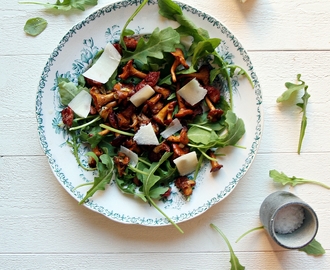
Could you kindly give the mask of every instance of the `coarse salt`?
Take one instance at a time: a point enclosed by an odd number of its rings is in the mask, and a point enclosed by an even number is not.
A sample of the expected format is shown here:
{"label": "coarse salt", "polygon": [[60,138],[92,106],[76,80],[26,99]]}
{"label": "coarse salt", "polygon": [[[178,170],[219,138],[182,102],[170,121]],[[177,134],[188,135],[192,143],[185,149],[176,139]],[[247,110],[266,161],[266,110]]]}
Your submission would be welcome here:
{"label": "coarse salt", "polygon": [[276,215],[274,219],[274,228],[276,233],[282,234],[286,234],[291,233],[298,229],[303,223],[305,216],[303,207],[299,205],[287,205],[280,209]]}

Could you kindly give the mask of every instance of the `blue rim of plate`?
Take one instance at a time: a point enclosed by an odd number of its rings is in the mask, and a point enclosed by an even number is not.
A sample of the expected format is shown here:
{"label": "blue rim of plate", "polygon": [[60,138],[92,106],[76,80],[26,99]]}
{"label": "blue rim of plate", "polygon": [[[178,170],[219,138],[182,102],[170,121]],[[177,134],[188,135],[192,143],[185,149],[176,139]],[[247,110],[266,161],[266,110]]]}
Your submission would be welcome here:
{"label": "blue rim of plate", "polygon": [[[201,18],[221,31],[232,43],[248,67],[248,71],[254,84],[254,92],[256,100],[257,112],[257,122],[255,128],[255,133],[254,140],[249,150],[248,155],[237,174],[232,179],[225,189],[199,207],[185,213],[171,217],[174,222],[179,223],[194,218],[208,210],[212,206],[224,199],[236,186],[238,182],[246,173],[254,159],[260,144],[263,126],[262,95],[259,81],[252,64],[249,56],[236,37],[219,21],[213,17],[186,4],[180,2],[176,2],[184,12],[190,13]],[[74,188],[72,184],[62,172],[52,154],[52,150],[49,147],[45,133],[45,127],[43,121],[43,116],[42,101],[45,88],[49,73],[57,57],[71,37],[75,35],[86,25],[104,15],[129,6],[137,6],[143,1],[131,0],[126,0],[107,5],[90,14],[87,18],[72,27],[62,39],[50,55],[42,73],[37,92],[35,109],[36,111],[37,127],[41,146],[48,159],[49,164],[56,177],[72,196],[78,199],[82,197],[81,193],[72,192]],[[89,208],[115,221],[130,224],[137,224],[149,226],[170,225],[169,221],[162,216],[156,218],[134,217],[117,213],[102,206],[92,200],[90,200],[84,204]],[[157,5],[158,1],[150,0],[147,5]]]}

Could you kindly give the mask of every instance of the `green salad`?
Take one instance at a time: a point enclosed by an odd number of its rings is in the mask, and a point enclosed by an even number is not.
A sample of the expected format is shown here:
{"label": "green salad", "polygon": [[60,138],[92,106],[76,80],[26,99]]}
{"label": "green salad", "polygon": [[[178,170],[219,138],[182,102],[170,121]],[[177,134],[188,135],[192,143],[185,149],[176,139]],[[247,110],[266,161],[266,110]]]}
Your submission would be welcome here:
{"label": "green salad", "polygon": [[[127,27],[139,11],[148,3],[144,0],[128,20],[121,32],[120,40],[113,44],[107,44],[96,56],[88,70],[78,77],[78,86],[64,78],[58,78],[58,86],[62,104],[65,106],[61,114],[64,128],[68,130],[69,136],[68,143],[72,148],[78,164],[86,170],[96,170],[97,174],[93,182],[83,183],[78,187],[90,185],[90,188],[80,203],[84,203],[98,191],[106,189],[112,179],[123,193],[131,195],[148,203],[154,207],[182,232],[180,228],[156,205],[155,200],[166,200],[174,184],[187,199],[192,196],[198,171],[204,162],[211,162],[211,174],[223,168],[217,159],[217,155],[221,155],[221,148],[228,146],[235,146],[245,133],[244,122],[233,113],[232,75],[243,75],[252,83],[246,71],[240,67],[226,62],[216,50],[222,40],[218,38],[211,38],[206,30],[197,27],[182,12],[180,6],[170,0],[158,0],[159,14],[167,19],[177,21],[180,27],[174,28],[170,27],[163,29],[156,28],[147,36],[137,35]],[[78,154],[80,145],[88,145],[91,151],[87,152],[89,166],[84,166]],[[228,101],[222,96],[223,88],[229,89]],[[187,45],[187,36],[192,41]]]}

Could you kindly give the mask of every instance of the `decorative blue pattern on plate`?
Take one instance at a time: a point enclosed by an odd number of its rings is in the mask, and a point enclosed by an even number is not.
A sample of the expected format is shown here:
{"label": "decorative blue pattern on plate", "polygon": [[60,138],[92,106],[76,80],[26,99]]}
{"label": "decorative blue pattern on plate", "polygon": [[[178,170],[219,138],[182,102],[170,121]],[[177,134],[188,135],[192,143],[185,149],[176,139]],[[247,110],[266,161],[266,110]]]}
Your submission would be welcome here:
{"label": "decorative blue pattern on plate", "polygon": [[[77,77],[86,69],[97,52],[108,42],[114,42],[119,39],[121,30],[129,15],[134,12],[140,1],[128,0],[106,6],[91,14],[86,19],[72,27],[59,43],[50,56],[41,76],[36,99],[36,115],[40,140],[41,145],[47,157],[54,174],[65,189],[77,200],[81,200],[88,188],[73,189],[78,185],[84,182],[92,181],[95,173],[85,171],[79,167],[66,142],[68,135],[61,126],[61,117],[60,113],[63,108],[59,100],[57,77],[65,77],[77,83]],[[209,164],[202,167],[193,196],[188,202],[175,188],[167,201],[159,201],[159,206],[176,222],[186,221],[201,214],[230,194],[249,168],[257,152],[261,137],[263,120],[262,107],[262,97],[260,85],[249,56],[235,36],[221,22],[205,13],[185,4],[179,3],[185,14],[199,26],[209,31],[211,37],[220,37],[222,41],[218,49],[227,62],[241,65],[250,75],[255,85],[253,89],[245,79],[235,78],[233,83],[234,93],[234,110],[238,116],[244,120],[246,127],[246,134],[240,143],[247,149],[228,148],[223,151],[227,155],[220,161],[225,167],[214,175],[209,174]],[[141,201],[124,195],[112,184],[103,192],[97,192],[92,199],[86,202],[85,206],[118,222],[151,226],[166,225],[170,223],[153,208]],[[150,34],[156,26],[163,28],[176,23],[159,19],[157,1],[149,1],[148,5],[144,7],[129,27],[135,30],[137,34]],[[79,155],[83,157],[85,149]]]}

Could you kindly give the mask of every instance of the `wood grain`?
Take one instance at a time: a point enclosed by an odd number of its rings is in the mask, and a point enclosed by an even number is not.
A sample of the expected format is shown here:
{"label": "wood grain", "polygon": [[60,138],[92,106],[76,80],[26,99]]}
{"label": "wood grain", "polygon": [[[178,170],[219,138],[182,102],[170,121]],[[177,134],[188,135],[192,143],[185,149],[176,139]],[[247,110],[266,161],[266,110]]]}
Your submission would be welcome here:
{"label": "wood grain", "polygon": [[[1,92],[0,107],[0,269],[212,269],[230,269],[228,248],[222,238],[210,227],[210,223],[217,225],[228,237],[242,265],[249,269],[329,269],[330,261],[330,207],[330,191],[315,185],[304,185],[293,187],[284,187],[272,182],[268,175],[270,169],[276,169],[290,175],[321,181],[329,185],[330,159],[329,121],[330,109],[330,75],[329,71],[330,49],[329,25],[330,21],[330,2],[326,0],[313,1],[307,0],[248,0],[244,5],[237,0],[182,1],[219,19],[238,37],[249,54],[262,86],[264,118],[263,138],[257,155],[250,169],[232,193],[224,200],[200,216],[180,224],[185,233],[181,235],[172,227],[150,227],[121,224],[79,205],[62,187],[53,174],[39,143],[35,113],[35,98],[41,72],[50,54],[67,31],[91,12],[114,1],[99,0],[98,6],[89,8],[84,12],[72,12],[46,11],[42,6],[22,5],[16,2],[0,0],[0,13],[2,20],[0,27],[0,88]],[[264,230],[253,232],[235,244],[236,239],[249,229],[260,226],[258,214],[260,205],[266,196],[275,190],[287,190],[293,192],[313,207],[319,217],[319,230],[316,238],[326,250],[326,254],[318,258],[295,250],[285,250],[271,241]],[[297,151],[301,114],[299,108],[295,106],[299,96],[284,104],[276,104],[276,98],[285,90],[284,83],[288,81],[295,82],[298,72],[309,86],[308,124],[300,156]],[[27,19],[38,16],[46,18],[49,24],[43,34],[34,38],[25,35],[23,27]]]}

